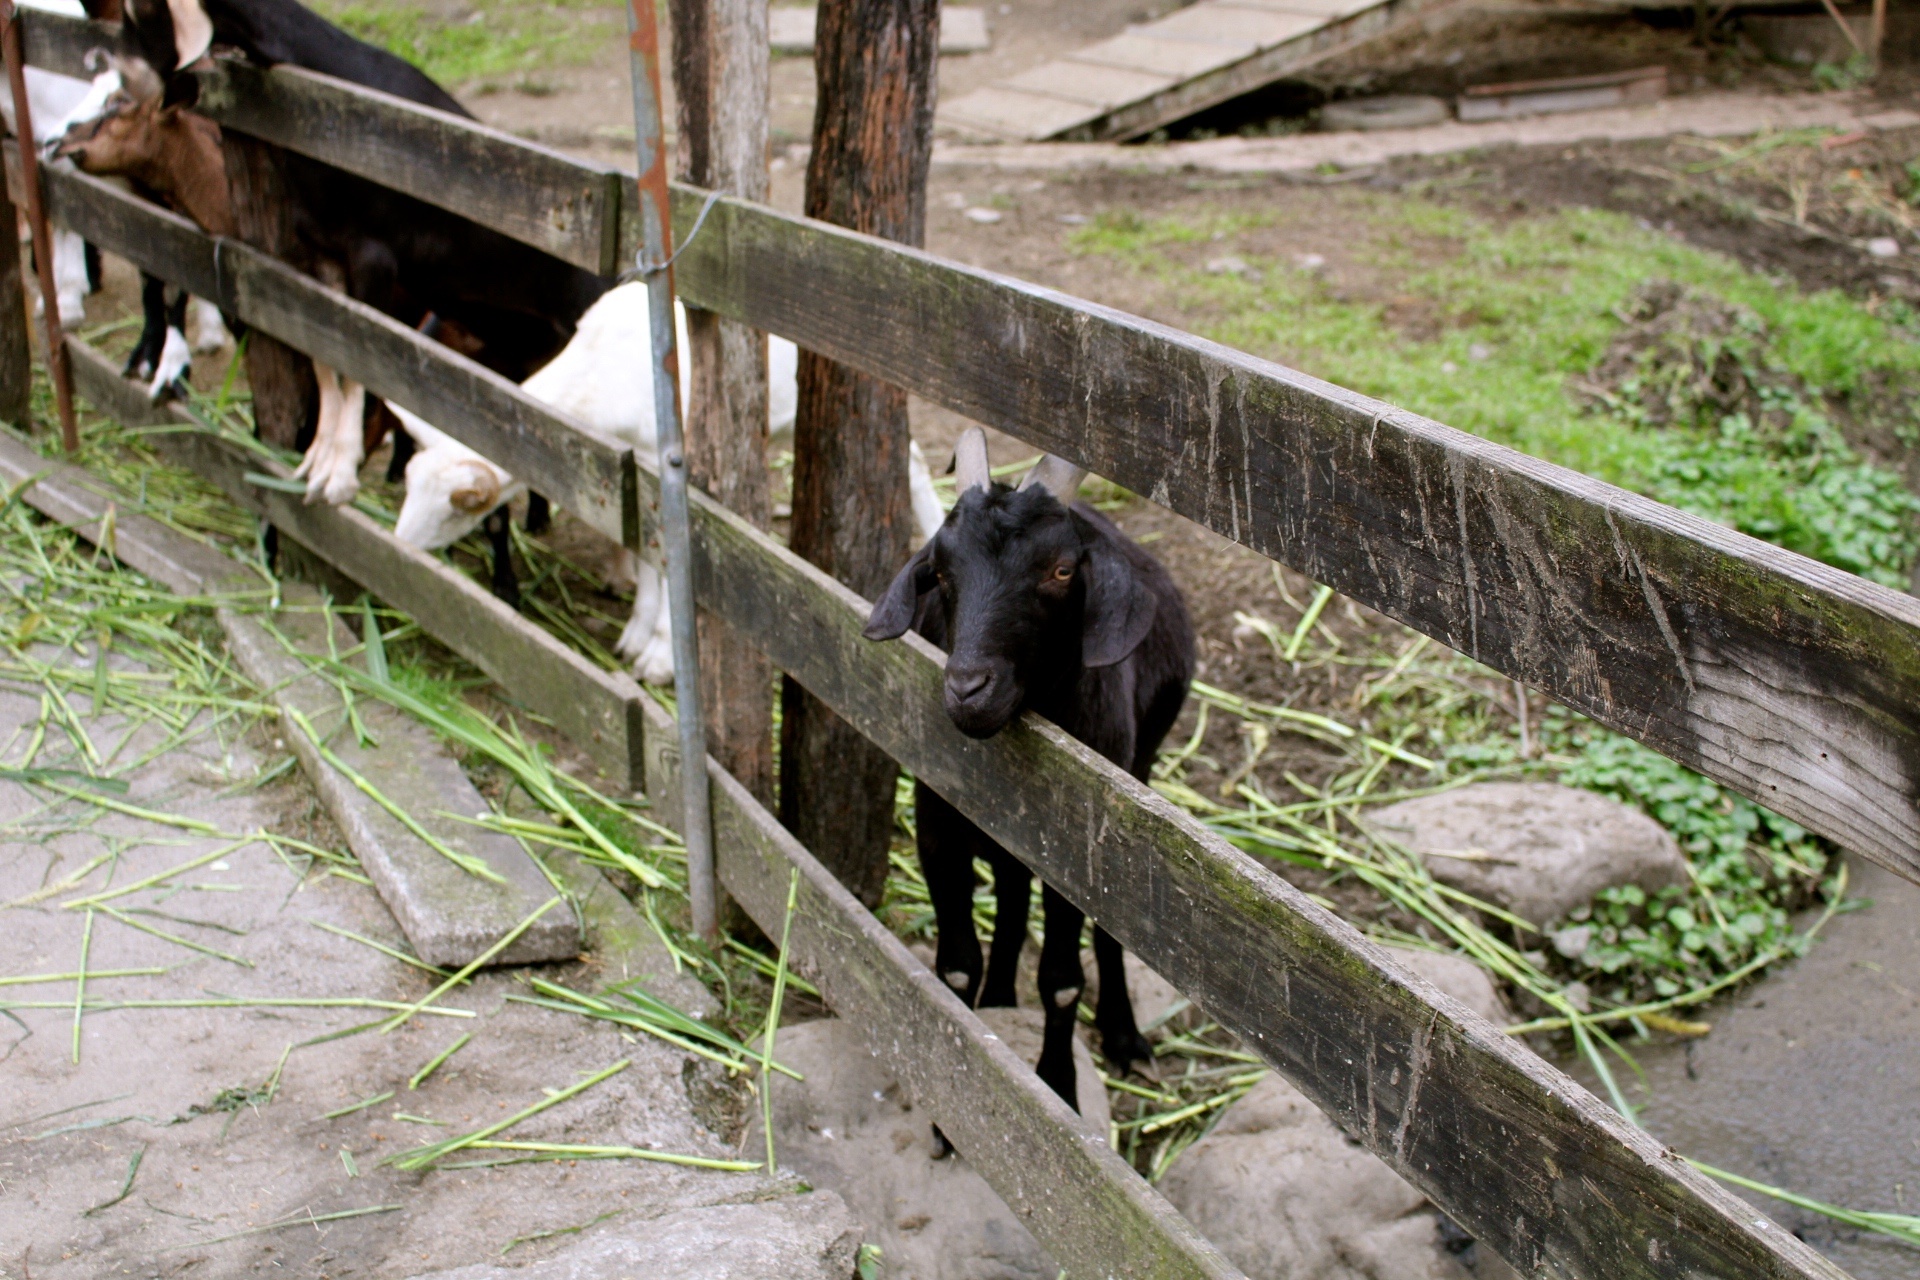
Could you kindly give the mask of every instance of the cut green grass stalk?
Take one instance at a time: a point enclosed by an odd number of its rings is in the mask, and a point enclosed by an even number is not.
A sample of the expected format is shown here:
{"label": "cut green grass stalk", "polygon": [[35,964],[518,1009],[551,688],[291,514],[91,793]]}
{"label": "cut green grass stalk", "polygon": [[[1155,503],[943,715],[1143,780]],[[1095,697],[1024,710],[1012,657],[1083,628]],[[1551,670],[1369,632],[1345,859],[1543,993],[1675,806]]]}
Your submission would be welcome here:
{"label": "cut green grass stalk", "polygon": [[550,909],[564,901],[563,897],[555,896],[538,908],[472,961],[448,978],[420,1001],[408,1007],[382,1028],[382,1034],[386,1034],[406,1023],[414,1015],[424,1010],[443,994],[466,980],[476,971],[505,950]]}
{"label": "cut green grass stalk", "polygon": [[[731,1071],[748,1071],[748,1061],[757,1056],[748,1046],[719,1029],[699,1020],[650,994],[623,987],[612,988],[598,998],[535,977],[529,981],[535,990],[552,999],[511,995],[507,999],[603,1020],[635,1028],[727,1067]],[[799,1081],[803,1076],[775,1061],[772,1068]],[[608,996],[617,996],[633,1007],[627,1009],[614,1004]]]}
{"label": "cut green grass stalk", "polygon": [[[126,926],[196,952],[250,969],[257,967],[251,961],[133,919],[129,915],[110,907],[102,906],[98,909]],[[94,912],[89,909],[88,916],[90,920]]]}
{"label": "cut green grass stalk", "polygon": [[443,978],[450,976],[450,971],[430,964],[413,955],[350,930],[309,918],[306,923],[325,931],[358,942],[401,962]]}
{"label": "cut green grass stalk", "polygon": [[783,1005],[788,971],[791,925],[797,902],[798,870],[796,866],[790,873],[790,884],[786,902],[778,960],[763,1035],[759,1087],[766,1146],[765,1170],[771,1176],[777,1172],[771,1098],[771,1067],[780,1013]]}
{"label": "cut green grass stalk", "polygon": [[396,1091],[388,1090],[324,1114],[322,1118],[330,1120],[340,1118],[380,1104],[394,1097]]}
{"label": "cut green grass stalk", "polygon": [[460,1137],[422,1147],[390,1158],[385,1162],[402,1171],[413,1171],[427,1169],[445,1156],[488,1139],[551,1107],[567,1100],[627,1069],[631,1064],[629,1059],[623,1059],[565,1088],[551,1093],[540,1101],[504,1119]]}
{"label": "cut green grass stalk", "polygon": [[209,1239],[169,1247],[162,1252],[169,1252],[190,1248],[205,1247],[251,1236],[303,1225],[314,1225],[317,1230],[320,1224],[401,1210],[404,1206],[396,1204],[370,1206],[315,1215],[309,1212],[291,1216],[277,1221]]}
{"label": "cut green grass stalk", "polygon": [[1805,1197],[1784,1189],[1755,1181],[1689,1158],[1687,1163],[1709,1176],[1862,1229],[1890,1236],[1909,1245],[1920,1246],[1920,1217],[1884,1212],[1850,1210]]}
{"label": "cut green grass stalk", "polygon": [[124,1201],[131,1192],[138,1172],[148,1148],[144,1144],[131,1155],[122,1186],[116,1195],[83,1211],[81,1217],[91,1217]]}
{"label": "cut green grass stalk", "polygon": [[471,1033],[462,1033],[459,1037],[434,1057],[409,1079],[407,1086],[409,1091],[415,1090],[457,1052],[471,1040]]}
{"label": "cut green grass stalk", "polygon": [[95,913],[90,909],[86,914],[81,944],[79,968],[76,980],[74,997],[72,1002],[73,1018],[71,1048],[71,1061],[77,1065],[80,1060],[80,1048],[82,1019],[85,1006],[85,992],[92,931]]}
{"label": "cut green grass stalk", "polygon": [[[43,974],[0,977],[0,986],[41,984],[76,980],[83,976],[80,972]],[[83,975],[90,982],[105,978],[160,975],[170,971],[164,967],[153,966],[127,969],[89,970]]]}
{"label": "cut green grass stalk", "polygon": [[305,715],[297,708],[288,705],[286,709],[288,715],[311,742],[322,758],[432,849],[469,874],[501,884],[506,880],[480,859],[454,850],[428,831],[404,809],[386,796],[360,773],[349,765],[330,749]]}
{"label": "cut green grass stalk", "polygon": [[66,909],[91,908],[107,901],[162,884],[169,879],[218,860],[251,842],[256,836],[246,836],[234,840],[219,848],[164,871],[120,887],[69,900],[61,905]]}
{"label": "cut green grass stalk", "polygon": [[1321,586],[1290,637],[1282,654],[1283,659],[1290,662],[1296,659],[1305,640],[1334,594],[1331,586]]}
{"label": "cut green grass stalk", "polygon": [[759,1170],[762,1166],[756,1162],[696,1156],[636,1147],[502,1141],[482,1141],[469,1144],[470,1149],[541,1153],[557,1159],[640,1159],[722,1171],[750,1172]]}
{"label": "cut green grass stalk", "polygon": [[[446,1017],[471,1018],[478,1016],[472,1011],[434,1006],[423,1008],[401,1002],[359,997],[208,997],[210,998],[134,999],[87,1003],[87,1012],[134,1009],[225,1008],[366,1008],[392,1010]],[[71,1009],[73,1005],[71,1001],[0,1001],[0,1009]]]}

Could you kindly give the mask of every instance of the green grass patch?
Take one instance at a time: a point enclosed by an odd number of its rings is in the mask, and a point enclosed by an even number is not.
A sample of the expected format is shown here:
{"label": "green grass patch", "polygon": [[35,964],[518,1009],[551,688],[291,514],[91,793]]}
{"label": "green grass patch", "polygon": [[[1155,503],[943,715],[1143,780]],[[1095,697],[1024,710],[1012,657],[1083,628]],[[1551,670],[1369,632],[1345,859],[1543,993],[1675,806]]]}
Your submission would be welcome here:
{"label": "green grass patch", "polygon": [[[1905,586],[1920,549],[1916,501],[1893,472],[1865,458],[1848,443],[1844,426],[1887,428],[1908,443],[1917,439],[1914,394],[1920,386],[1920,347],[1904,331],[1838,292],[1808,294],[1608,212],[1577,208],[1501,224],[1430,200],[1354,194],[1346,211],[1359,246],[1338,287],[1290,260],[1239,253],[1254,269],[1245,275],[1208,273],[1191,264],[1195,244],[1230,246],[1238,234],[1284,223],[1285,214],[1226,214],[1158,220],[1109,213],[1072,237],[1074,250],[1111,257],[1166,282],[1205,335],[1685,509],[1889,585]],[[1580,389],[1630,324],[1624,309],[1659,279],[1750,317],[1758,329],[1740,356],[1775,396],[1766,416],[1697,414],[1655,424],[1595,403]],[[1391,303],[1414,303],[1432,321],[1420,337],[1395,327]],[[1348,270],[1373,277],[1375,287],[1351,290]]]}
{"label": "green grass patch", "polygon": [[[443,16],[419,5],[374,3],[330,4],[318,6],[320,12],[352,34],[412,62],[441,84],[453,86],[523,77],[536,72],[581,64],[618,43],[625,33],[620,11],[592,4],[561,0],[557,3],[483,3],[464,14]],[[550,93],[552,88],[536,81],[522,81],[519,87]]]}

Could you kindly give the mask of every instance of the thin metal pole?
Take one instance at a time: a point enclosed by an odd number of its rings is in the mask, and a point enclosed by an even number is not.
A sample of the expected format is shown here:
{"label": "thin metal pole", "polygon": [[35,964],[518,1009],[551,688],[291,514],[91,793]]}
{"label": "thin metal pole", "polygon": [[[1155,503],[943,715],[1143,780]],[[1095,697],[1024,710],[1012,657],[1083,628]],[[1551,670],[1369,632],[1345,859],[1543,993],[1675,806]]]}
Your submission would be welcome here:
{"label": "thin metal pole", "polygon": [[[0,48],[3,52],[13,101],[28,219],[43,302],[48,367],[54,387],[64,447],[71,455],[79,446],[68,355],[61,326],[51,238],[39,180],[37,146],[33,130],[24,73],[25,61],[18,13],[11,0],[0,0]],[[13,234],[12,228],[0,228],[0,233]]]}
{"label": "thin metal pole", "polygon": [[692,575],[687,466],[680,417],[673,280],[668,258],[672,241],[660,82],[659,35],[653,0],[629,0],[630,42],[642,238],[638,264],[649,289],[655,407],[660,473],[662,538],[665,545],[684,809],[683,836],[687,851],[689,892],[693,927],[703,938],[717,938],[718,923],[703,710],[700,697],[697,628]]}

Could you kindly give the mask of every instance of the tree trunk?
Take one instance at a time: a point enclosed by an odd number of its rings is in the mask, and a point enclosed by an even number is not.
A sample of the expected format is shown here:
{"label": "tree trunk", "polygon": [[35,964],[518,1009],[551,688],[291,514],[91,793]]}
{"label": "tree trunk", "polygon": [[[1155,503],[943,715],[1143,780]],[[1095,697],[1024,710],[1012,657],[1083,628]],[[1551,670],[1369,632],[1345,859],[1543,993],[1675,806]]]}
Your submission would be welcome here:
{"label": "tree trunk", "polygon": [[18,215],[4,182],[0,181],[0,258],[0,418],[29,433],[32,429],[30,406],[32,378],[31,362],[30,315],[25,292],[25,271],[17,235]]}
{"label": "tree trunk", "polygon": [[[806,191],[807,215],[909,244],[922,244],[937,65],[938,0],[827,0],[819,6],[815,43],[817,103]],[[910,542],[907,394],[804,351],[800,363],[791,548],[867,598],[877,596],[908,557]],[[895,763],[790,679],[783,690],[781,820],[865,903],[876,906],[885,882],[897,770]]]}
{"label": "tree trunk", "polygon": [[[684,181],[753,200],[766,199],[767,167],[769,53],[765,3],[752,0],[672,0],[670,9],[677,109],[677,169]],[[691,482],[760,529],[770,527],[771,501],[766,462],[768,422],[765,333],[704,311],[688,308],[689,412],[684,427]],[[703,612],[700,619],[702,692],[711,753],[764,804],[773,804],[771,666],[760,652],[716,617]]]}
{"label": "tree trunk", "polygon": [[[223,148],[237,235],[245,243],[301,267],[290,202],[286,194],[278,148],[229,129],[223,133]],[[318,390],[309,357],[262,332],[251,329],[246,340],[246,364],[258,436],[269,443],[286,449],[301,450],[311,438],[318,411]]]}

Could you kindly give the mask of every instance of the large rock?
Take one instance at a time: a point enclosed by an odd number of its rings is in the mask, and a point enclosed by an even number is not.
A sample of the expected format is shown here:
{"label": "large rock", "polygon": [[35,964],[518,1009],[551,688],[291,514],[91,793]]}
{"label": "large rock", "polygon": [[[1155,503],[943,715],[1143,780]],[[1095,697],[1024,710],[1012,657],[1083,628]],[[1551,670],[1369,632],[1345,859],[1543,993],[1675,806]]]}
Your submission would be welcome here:
{"label": "large rock", "polygon": [[1547,926],[1609,887],[1633,883],[1650,891],[1685,881],[1685,861],[1671,834],[1639,810],[1590,791],[1544,782],[1487,782],[1381,807],[1365,815],[1370,828],[1419,852],[1434,877],[1503,908],[1536,925]]}
{"label": "large rock", "polygon": [[847,1280],[853,1273],[861,1240],[859,1228],[839,1197],[825,1191],[757,1203],[703,1206],[678,1210],[645,1221],[614,1223],[553,1256],[520,1268],[482,1264],[422,1274],[412,1280],[651,1280]]}
{"label": "large rock", "polygon": [[1455,1254],[1442,1239],[1440,1219],[1423,1196],[1384,1163],[1348,1138],[1293,1086],[1277,1075],[1270,1075],[1226,1112],[1215,1129],[1178,1159],[1161,1183],[1161,1192],[1252,1280],[1516,1280],[1496,1256],[1473,1245]]}
{"label": "large rock", "polygon": [[[806,1077],[803,1083],[777,1076],[773,1094],[776,1153],[781,1168],[799,1172],[812,1185],[838,1192],[865,1229],[865,1240],[882,1248],[884,1275],[915,1280],[1055,1280],[1058,1271],[1025,1228],[960,1154],[934,1160],[930,1116],[914,1107],[905,1092],[868,1051],[860,1033],[835,1018],[780,1029],[775,1056]],[[1041,1016],[1031,1010],[980,1010],[983,1021],[1025,1062],[1038,1060]],[[1103,1134],[1110,1120],[1105,1095],[1088,1052],[1075,1041],[1082,1114]],[[756,1122],[744,1149],[755,1152],[764,1140]]]}

